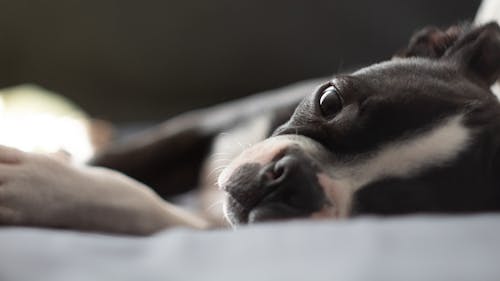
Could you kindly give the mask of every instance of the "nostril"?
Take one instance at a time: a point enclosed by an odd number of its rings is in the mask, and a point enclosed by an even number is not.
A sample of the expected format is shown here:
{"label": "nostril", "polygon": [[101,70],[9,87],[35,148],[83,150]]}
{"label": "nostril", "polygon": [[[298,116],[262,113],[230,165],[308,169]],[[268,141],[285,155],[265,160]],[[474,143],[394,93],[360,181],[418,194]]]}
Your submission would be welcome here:
{"label": "nostril", "polygon": [[265,183],[270,184],[275,183],[280,181],[283,176],[285,169],[284,167],[274,164],[265,168],[263,173],[264,181]]}
{"label": "nostril", "polygon": [[273,174],[274,174],[274,178],[275,180],[280,178],[284,175],[285,171],[285,167],[281,166],[283,165],[276,165],[278,164],[274,165]]}
{"label": "nostril", "polygon": [[265,186],[273,186],[280,183],[281,182],[285,179],[287,172],[287,166],[282,163],[280,161],[272,163],[271,163],[266,166],[262,169],[261,176],[262,184]]}
{"label": "nostril", "polygon": [[281,159],[277,161],[266,166],[263,170],[263,183],[267,186],[273,186],[277,184],[283,183],[290,174],[291,170],[293,170],[297,163],[295,157],[286,156]]}

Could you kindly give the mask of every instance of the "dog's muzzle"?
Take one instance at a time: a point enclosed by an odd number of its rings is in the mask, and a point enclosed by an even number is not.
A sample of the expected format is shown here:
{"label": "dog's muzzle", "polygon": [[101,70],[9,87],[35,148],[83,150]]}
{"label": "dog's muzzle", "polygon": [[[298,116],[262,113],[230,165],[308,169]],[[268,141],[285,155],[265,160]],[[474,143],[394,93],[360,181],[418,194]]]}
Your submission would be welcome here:
{"label": "dog's muzzle", "polygon": [[232,224],[240,224],[300,217],[306,217],[322,209],[328,202],[318,179],[319,169],[314,160],[300,147],[294,141],[278,141],[271,142],[264,142],[246,151],[225,170],[221,176],[219,183],[221,187],[226,193],[225,212],[227,217]]}

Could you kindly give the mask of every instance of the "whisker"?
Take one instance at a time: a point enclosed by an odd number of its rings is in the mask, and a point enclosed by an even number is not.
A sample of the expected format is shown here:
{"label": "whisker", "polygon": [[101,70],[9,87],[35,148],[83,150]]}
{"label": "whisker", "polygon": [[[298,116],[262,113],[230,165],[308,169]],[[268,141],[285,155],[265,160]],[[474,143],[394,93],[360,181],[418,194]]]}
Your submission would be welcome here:
{"label": "whisker", "polygon": [[223,201],[221,200],[217,200],[219,201],[216,201],[208,206],[206,209],[206,211],[209,211],[213,209],[219,205],[223,205]]}
{"label": "whisker", "polygon": [[235,141],[240,147],[240,148],[244,149],[246,147],[242,144],[244,143],[239,142],[241,141],[236,140]]}
{"label": "whisker", "polygon": [[227,166],[228,165],[224,165],[222,166],[216,167],[212,169],[212,171],[206,176],[210,177],[214,175],[215,173],[219,173],[223,171]]}
{"label": "whisker", "polygon": [[232,159],[230,158],[218,158],[220,159],[215,159],[211,161],[214,163],[220,163],[221,161],[226,162],[228,162]]}
{"label": "whisker", "polygon": [[236,144],[239,145],[240,148],[244,149],[249,147],[252,146],[252,143],[243,143],[239,140],[238,139],[237,134],[227,132],[223,132],[218,134],[221,136],[226,136],[230,137],[229,141],[230,140]]}
{"label": "whisker", "polygon": [[229,152],[219,152],[217,153],[213,153],[209,155],[209,157],[213,157],[226,156],[231,155],[231,153]]}

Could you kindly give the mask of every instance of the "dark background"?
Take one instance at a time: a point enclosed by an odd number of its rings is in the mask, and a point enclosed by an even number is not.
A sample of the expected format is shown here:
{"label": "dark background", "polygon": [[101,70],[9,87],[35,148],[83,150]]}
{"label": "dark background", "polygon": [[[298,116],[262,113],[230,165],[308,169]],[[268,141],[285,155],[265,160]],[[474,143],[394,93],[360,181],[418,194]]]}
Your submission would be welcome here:
{"label": "dark background", "polygon": [[0,0],[0,88],[27,82],[36,83],[69,97],[94,116],[118,122],[160,120],[180,112],[268,89],[306,78],[329,75],[339,70],[379,61],[390,57],[393,52],[404,46],[412,32],[425,25],[444,26],[473,18],[480,1],[466,0],[363,1],[345,0],[316,1],[276,0],[261,1],[249,0],[171,0],[157,1],[101,0],[10,1]]}

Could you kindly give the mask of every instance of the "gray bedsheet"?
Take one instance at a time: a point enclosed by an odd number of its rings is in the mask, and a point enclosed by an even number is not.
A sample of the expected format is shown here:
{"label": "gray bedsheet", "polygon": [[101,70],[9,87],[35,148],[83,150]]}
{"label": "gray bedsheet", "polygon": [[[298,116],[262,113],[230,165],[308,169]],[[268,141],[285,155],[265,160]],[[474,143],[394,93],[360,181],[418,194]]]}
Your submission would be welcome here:
{"label": "gray bedsheet", "polygon": [[222,230],[203,232],[184,229],[172,229],[147,238],[122,237],[64,231],[23,228],[0,228],[0,280],[51,280],[55,281],[98,280],[275,280],[399,280],[448,280],[452,281],[467,280],[500,280],[500,214],[448,217],[416,216],[391,219],[365,218],[342,222],[321,221],[323,222],[301,221],[245,227],[238,230]]}

